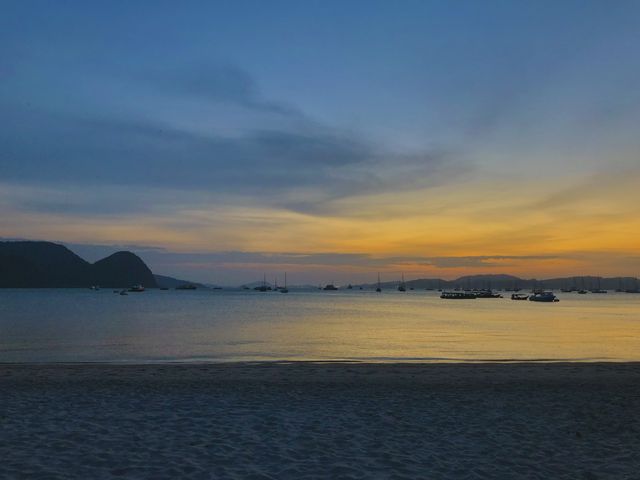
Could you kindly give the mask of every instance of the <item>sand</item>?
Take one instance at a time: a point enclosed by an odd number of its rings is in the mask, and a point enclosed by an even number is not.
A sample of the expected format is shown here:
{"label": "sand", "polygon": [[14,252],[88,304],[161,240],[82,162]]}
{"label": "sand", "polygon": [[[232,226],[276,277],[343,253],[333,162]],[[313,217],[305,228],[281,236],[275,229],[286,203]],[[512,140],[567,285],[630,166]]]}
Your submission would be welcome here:
{"label": "sand", "polygon": [[462,364],[400,365],[325,363],[242,363],[195,365],[0,365],[0,478],[85,479],[116,478],[222,478],[277,479],[334,478],[504,478],[579,479],[640,478],[640,364]]}

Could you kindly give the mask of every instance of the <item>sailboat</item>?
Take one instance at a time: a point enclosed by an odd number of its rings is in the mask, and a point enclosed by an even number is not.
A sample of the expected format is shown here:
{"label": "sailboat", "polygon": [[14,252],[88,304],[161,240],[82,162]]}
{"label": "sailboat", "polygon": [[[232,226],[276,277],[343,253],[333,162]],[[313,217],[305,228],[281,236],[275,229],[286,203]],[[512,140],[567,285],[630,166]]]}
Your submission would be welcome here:
{"label": "sailboat", "polygon": [[605,290],[601,289],[601,279],[598,275],[597,280],[597,288],[591,290],[591,294],[592,293],[600,294],[607,293],[607,290]]}
{"label": "sailboat", "polygon": [[280,290],[281,293],[288,293],[289,291],[287,287],[287,275],[285,271],[284,280],[284,287],[281,287]]}
{"label": "sailboat", "polygon": [[378,278],[376,292],[380,293],[382,291],[380,281],[380,275],[378,272]]}
{"label": "sailboat", "polygon": [[585,282],[584,277],[581,277],[581,288],[576,292],[579,294],[587,294],[588,292],[585,288]]}
{"label": "sailboat", "polygon": [[398,291],[403,292],[407,291],[406,290],[406,287],[404,279],[404,275],[402,273],[402,279],[398,287]]}
{"label": "sailboat", "polygon": [[263,281],[262,285],[254,288],[254,290],[262,292],[266,292],[266,291],[270,290],[270,287],[267,287],[266,280],[266,274],[264,274]]}
{"label": "sailboat", "polygon": [[633,279],[634,284],[633,288],[627,289],[624,291],[627,293],[640,293],[640,289],[638,287],[638,279],[636,278]]}

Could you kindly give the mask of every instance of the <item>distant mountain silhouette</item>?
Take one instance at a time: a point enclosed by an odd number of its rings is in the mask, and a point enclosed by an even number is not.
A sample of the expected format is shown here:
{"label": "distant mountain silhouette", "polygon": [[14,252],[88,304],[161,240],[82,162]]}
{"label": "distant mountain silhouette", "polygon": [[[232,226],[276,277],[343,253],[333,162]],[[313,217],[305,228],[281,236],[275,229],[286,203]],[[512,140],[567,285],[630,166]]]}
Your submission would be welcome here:
{"label": "distant mountain silhouette", "polygon": [[[525,279],[510,275],[500,274],[486,274],[482,275],[465,276],[452,280],[447,280],[436,278],[427,278],[405,281],[407,288],[424,289],[435,289],[439,288],[446,289],[454,288],[473,289],[485,288],[500,289],[508,289],[519,288],[523,289],[540,288],[554,289],[567,288],[583,288],[587,289],[600,288],[609,290],[638,288],[638,279],[634,277],[618,277],[608,278],[593,276],[585,276],[543,279]],[[400,279],[381,283],[383,289],[396,288]],[[377,285],[372,283],[361,286],[368,288],[373,288]]]}
{"label": "distant mountain silhouette", "polygon": [[193,285],[199,288],[211,288],[207,285],[203,284],[186,280],[179,279],[168,276],[153,274],[159,287],[164,288],[174,288],[185,285]]}
{"label": "distant mountain silhouette", "polygon": [[120,288],[142,283],[146,288],[156,288],[158,285],[152,272],[140,258],[133,253],[124,251],[115,253],[93,264],[86,261],[64,246],[50,242],[34,241],[10,241],[0,243],[0,288],[58,288],[87,287],[94,285],[110,288]]}
{"label": "distant mountain silhouette", "polygon": [[127,286],[137,284],[141,284],[148,288],[155,288],[158,286],[154,275],[144,262],[136,255],[127,251],[120,251],[94,263],[92,266],[92,277],[94,280],[93,284],[110,287],[115,286]]}

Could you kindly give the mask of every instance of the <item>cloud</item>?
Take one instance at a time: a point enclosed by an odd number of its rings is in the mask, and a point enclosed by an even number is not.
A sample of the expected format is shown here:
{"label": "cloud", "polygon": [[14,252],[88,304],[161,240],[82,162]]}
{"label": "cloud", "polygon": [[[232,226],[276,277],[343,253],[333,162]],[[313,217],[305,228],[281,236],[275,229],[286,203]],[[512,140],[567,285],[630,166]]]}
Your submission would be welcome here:
{"label": "cloud", "polygon": [[[445,156],[440,152],[425,152],[414,156],[390,152],[350,133],[319,126],[307,126],[293,130],[258,129],[233,136],[210,133],[206,134],[196,133],[149,120],[73,116],[42,111],[13,108],[0,112],[0,125],[4,126],[0,136],[0,173],[5,182],[73,185],[77,187],[116,186],[159,188],[206,192],[217,197],[245,195],[260,203],[303,212],[320,212],[333,199],[373,192],[389,191],[401,185],[405,189],[426,181],[429,173],[434,173],[443,167]],[[32,208],[38,205],[38,198],[30,201]],[[57,208],[53,202],[43,209]],[[59,208],[68,208],[67,203],[61,203]]]}
{"label": "cloud", "polygon": [[433,257],[426,259],[423,263],[426,265],[431,265],[440,268],[479,268],[495,266],[499,267],[510,266],[517,262],[528,261],[553,260],[558,259],[558,256],[550,255],[523,255],[519,256],[495,255],[493,256],[472,256],[450,257]]}
{"label": "cloud", "polygon": [[145,75],[142,80],[156,86],[160,89],[168,92],[210,101],[236,104],[245,108],[265,113],[292,116],[304,116],[298,109],[284,103],[265,99],[261,92],[255,79],[249,72],[235,65],[227,64],[210,64],[187,67],[175,68],[171,70],[157,69],[150,75]]}

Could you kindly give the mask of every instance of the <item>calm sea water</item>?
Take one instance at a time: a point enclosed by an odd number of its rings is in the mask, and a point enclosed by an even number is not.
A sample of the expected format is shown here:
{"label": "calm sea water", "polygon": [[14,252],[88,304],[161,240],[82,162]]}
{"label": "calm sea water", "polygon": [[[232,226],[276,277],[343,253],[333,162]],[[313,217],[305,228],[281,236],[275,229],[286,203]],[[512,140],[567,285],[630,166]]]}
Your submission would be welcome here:
{"label": "calm sea water", "polygon": [[364,291],[266,293],[239,291],[150,291],[121,297],[110,290],[10,290],[0,290],[0,362],[111,362],[297,360],[439,361],[518,360],[640,360],[640,295],[611,293],[599,295],[558,294],[561,302],[553,304],[512,301],[508,298],[461,301],[440,300],[437,292],[418,291],[377,293]]}

